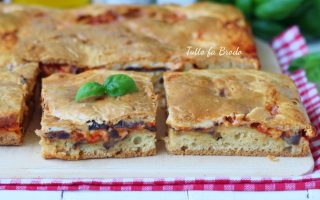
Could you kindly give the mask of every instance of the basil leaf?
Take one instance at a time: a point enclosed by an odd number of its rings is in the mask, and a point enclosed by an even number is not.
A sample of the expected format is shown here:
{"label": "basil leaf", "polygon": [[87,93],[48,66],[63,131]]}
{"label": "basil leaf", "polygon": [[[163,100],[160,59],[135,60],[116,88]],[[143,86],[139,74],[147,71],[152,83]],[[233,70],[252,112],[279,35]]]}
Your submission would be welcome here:
{"label": "basil leaf", "polygon": [[99,97],[105,95],[105,91],[104,86],[96,82],[91,81],[82,85],[78,90],[76,94],[75,100],[78,102],[84,99],[92,97]]}
{"label": "basil leaf", "polygon": [[126,75],[122,74],[116,74],[110,76],[105,80],[104,85],[106,91],[109,96],[122,96],[128,93],[139,91],[133,79],[130,77]]}
{"label": "basil leaf", "polygon": [[295,59],[290,63],[288,71],[292,72],[300,68],[304,68],[307,77],[309,81],[319,84],[320,82],[320,64],[319,66],[320,60],[320,52],[315,52],[299,58]]}

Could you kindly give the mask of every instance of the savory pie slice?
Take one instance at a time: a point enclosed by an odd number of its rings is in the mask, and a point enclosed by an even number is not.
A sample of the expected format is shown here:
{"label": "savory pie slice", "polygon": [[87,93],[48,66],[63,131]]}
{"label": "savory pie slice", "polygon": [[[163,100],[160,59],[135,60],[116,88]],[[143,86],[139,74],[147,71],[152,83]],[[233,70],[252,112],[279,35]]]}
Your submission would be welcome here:
{"label": "savory pie slice", "polygon": [[[44,158],[55,158],[69,160],[74,160],[94,158],[117,157],[126,158],[124,157],[147,156],[154,155],[156,152],[155,140],[156,134],[155,121],[157,105],[157,98],[153,91],[153,87],[150,76],[142,73],[110,71],[102,69],[103,70],[92,70],[76,75],[63,73],[57,73],[43,79],[42,92],[43,116],[41,122],[41,129],[36,132],[41,138],[40,143],[42,147],[42,154]],[[81,85],[89,81],[94,81],[102,83],[108,76],[119,73],[128,75],[135,80],[139,91],[119,97],[112,97],[108,96],[94,100],[86,100],[82,102],[77,102],[74,100],[77,91]]]}
{"label": "savory pie slice", "polygon": [[[170,6],[127,6],[95,5],[65,12],[65,23],[54,26],[38,23],[36,27],[30,26],[23,39],[16,49],[23,60],[40,62],[44,75],[49,75],[55,72],[79,73],[89,69],[100,68],[148,72],[171,71],[179,71],[191,68],[223,68],[236,67],[258,69],[259,65],[254,40],[249,27],[240,11],[231,6],[203,3],[205,4],[196,4],[188,7]],[[190,47],[193,52],[197,49],[212,53],[216,51],[216,55],[196,55],[192,53],[187,53]],[[241,55],[231,55],[238,50]],[[221,48],[224,55],[218,55]]]}
{"label": "savory pie slice", "polygon": [[0,69],[0,94],[1,92],[0,101],[0,145],[21,145],[23,141],[24,129],[27,125],[28,121],[26,117],[29,112],[32,100],[31,98],[33,94],[38,72],[38,65],[34,63],[30,63],[28,64],[13,65],[1,66]]}
{"label": "savory pie slice", "polygon": [[233,6],[216,3],[212,3],[200,2],[188,6],[168,5],[152,5],[148,6],[134,5],[92,5],[71,10],[69,14],[71,19],[76,23],[95,25],[118,23],[123,23],[133,32],[137,32],[173,47],[175,56],[180,50],[184,57],[189,46],[194,50],[201,48],[208,53],[208,51],[213,52],[214,49],[218,55],[221,48],[228,51],[232,50],[235,51],[238,47],[242,52],[242,56],[209,56],[205,55],[201,56],[185,56],[188,58],[181,60],[183,68],[219,68],[230,67],[259,68],[254,41],[251,33],[250,28],[240,10]]}
{"label": "savory pie slice", "polygon": [[[42,76],[48,76],[57,72],[64,72],[77,74],[88,70],[102,68],[115,70],[136,71],[152,74],[156,93],[163,97],[162,72],[167,71],[181,71],[196,68],[230,68],[234,67],[260,69],[254,40],[249,27],[240,11],[234,7],[225,5],[204,3],[200,3],[185,7],[170,5],[157,6],[153,5],[146,6],[130,5],[92,5],[82,8],[60,11],[35,7],[7,8],[2,19],[7,26],[6,40],[13,39],[12,43],[6,42],[10,47],[9,55],[17,55],[20,61],[39,62]],[[199,50],[205,52],[205,56],[191,53]],[[240,55],[234,55],[230,52],[242,51]],[[163,98],[160,98],[162,107],[165,104]],[[220,49],[224,55],[219,55]]]}
{"label": "savory pie slice", "polygon": [[[56,72],[79,73],[91,69],[104,68],[116,70],[141,71],[144,72],[163,71],[168,69],[173,70],[177,70],[181,68],[181,58],[173,55],[174,49],[151,38],[146,37],[142,34],[129,31],[126,27],[120,24],[114,24],[97,26],[81,25],[73,25],[70,27],[60,28],[62,27],[49,27],[39,24],[31,29],[22,42],[16,47],[16,51],[19,51],[20,60],[36,61],[41,63],[41,67],[44,77]],[[37,37],[34,37],[35,30],[37,33]]]}
{"label": "savory pie slice", "polygon": [[298,91],[290,78],[284,75],[253,70],[231,69],[223,69],[219,70],[193,70],[186,72],[166,72],[164,76],[164,84],[168,106],[168,114],[167,123],[169,131],[166,141],[166,149],[173,154],[214,155],[264,156],[306,156],[309,152],[309,144],[308,139],[315,136],[315,132],[299,99]]}
{"label": "savory pie slice", "polygon": [[[31,6],[27,6],[20,4],[0,4],[0,66],[7,62],[12,62],[16,58],[15,55],[19,55],[19,51],[14,51],[15,45],[25,38],[33,28],[39,24],[46,24],[46,28],[52,26],[62,23],[63,11],[45,8],[46,7]],[[37,37],[37,32],[33,31],[32,33],[34,37]],[[41,27],[45,28],[45,26]]]}

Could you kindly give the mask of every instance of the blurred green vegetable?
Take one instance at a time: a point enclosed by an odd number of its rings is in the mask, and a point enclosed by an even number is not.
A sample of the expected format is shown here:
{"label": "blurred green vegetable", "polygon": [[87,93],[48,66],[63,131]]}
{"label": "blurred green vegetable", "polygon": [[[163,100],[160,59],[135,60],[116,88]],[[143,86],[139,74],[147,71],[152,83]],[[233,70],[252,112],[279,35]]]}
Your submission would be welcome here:
{"label": "blurred green vegetable", "polygon": [[235,4],[244,14],[248,19],[249,17],[250,19],[251,15],[253,8],[253,0],[236,0],[235,3]]}
{"label": "blurred green vegetable", "polygon": [[268,40],[272,38],[288,27],[295,25],[299,26],[302,32],[307,38],[308,40],[320,38],[320,0],[208,0],[214,2],[233,4],[237,7],[243,12],[247,19],[252,25],[253,31],[255,35],[263,39]]}
{"label": "blurred green vegetable", "polygon": [[256,1],[256,8],[255,6],[254,12],[257,17],[261,19],[270,20],[280,20],[284,19],[294,12],[299,6],[303,1],[304,0],[265,0],[263,1],[261,0],[257,3]]}
{"label": "blurred green vegetable", "polygon": [[302,68],[305,70],[308,80],[317,84],[319,89],[320,87],[320,52],[315,52],[317,53],[312,53],[302,57],[300,57],[292,61],[289,66],[289,71],[293,72],[301,68]]}
{"label": "blurred green vegetable", "polygon": [[284,31],[285,29],[286,28],[282,25],[276,22],[257,19],[252,22],[252,26],[254,35],[265,40],[269,40],[273,38],[273,36],[277,35]]}
{"label": "blurred green vegetable", "polygon": [[298,20],[298,24],[302,30],[304,34],[309,37],[316,36],[320,36],[320,21],[319,23],[320,15],[320,9],[319,11],[315,9],[312,9],[306,13]]}

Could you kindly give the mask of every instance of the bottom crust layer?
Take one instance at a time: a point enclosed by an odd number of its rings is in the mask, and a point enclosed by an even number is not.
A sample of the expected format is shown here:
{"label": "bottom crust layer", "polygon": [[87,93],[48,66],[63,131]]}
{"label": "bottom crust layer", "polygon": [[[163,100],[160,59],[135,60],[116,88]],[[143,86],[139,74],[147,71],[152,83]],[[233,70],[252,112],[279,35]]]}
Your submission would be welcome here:
{"label": "bottom crust layer", "polygon": [[0,145],[9,145],[7,146],[13,145],[11,146],[20,145],[23,143],[23,135],[22,133],[18,133],[9,131],[0,131]]}
{"label": "bottom crust layer", "polygon": [[47,159],[51,159],[76,160],[90,159],[109,158],[113,157],[116,158],[125,158],[143,156],[151,156],[156,154],[155,134],[149,132],[145,133],[141,132],[134,132],[129,134],[126,138],[120,141],[110,148],[106,149],[102,142],[91,144],[83,144],[75,145],[73,141],[60,139],[50,140],[41,136],[40,143],[42,147],[42,156]]}
{"label": "bottom crust layer", "polygon": [[309,147],[309,143],[306,139],[302,137],[298,145],[293,145],[287,144],[283,139],[275,139],[251,129],[247,128],[232,128],[221,128],[213,134],[200,132],[178,132],[172,129],[169,130],[169,135],[165,140],[167,149],[170,154],[181,155],[210,155],[233,156],[273,156],[296,157],[303,157],[308,155],[310,151]]}

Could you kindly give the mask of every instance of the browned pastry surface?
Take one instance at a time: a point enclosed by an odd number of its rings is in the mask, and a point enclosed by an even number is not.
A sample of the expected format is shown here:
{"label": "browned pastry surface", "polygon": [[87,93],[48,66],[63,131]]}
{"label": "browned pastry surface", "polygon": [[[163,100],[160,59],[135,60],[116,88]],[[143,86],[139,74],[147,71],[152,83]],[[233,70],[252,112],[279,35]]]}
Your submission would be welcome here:
{"label": "browned pastry surface", "polygon": [[30,33],[31,28],[38,25],[36,24],[43,24],[42,28],[46,29],[47,28],[53,26],[58,26],[64,24],[63,17],[63,12],[59,10],[51,9],[43,7],[35,6],[30,6],[15,4],[0,4],[0,65],[4,65],[10,63],[14,63],[18,61],[20,63],[24,63],[25,59],[18,59],[20,54],[18,50],[15,50],[17,44],[22,41],[30,34],[35,38],[37,37],[37,32]]}
{"label": "browned pastry surface", "polygon": [[[233,67],[258,69],[259,65],[254,41],[249,27],[241,13],[234,7],[216,4],[201,3],[185,7],[172,6],[121,6],[95,5],[67,11],[49,10],[42,10],[43,14],[39,17],[33,17],[19,30],[18,41],[14,52],[22,60],[39,62],[47,68],[55,68],[59,70],[47,69],[49,73],[57,71],[78,72],[93,68],[106,67],[110,69],[136,69],[157,70],[161,69],[172,70],[182,70],[192,68],[228,68]],[[189,48],[196,49],[201,48],[204,52],[214,51],[218,54],[221,48],[231,51],[241,50],[241,55],[192,55],[187,53]],[[15,11],[9,15],[18,15]]]}
{"label": "browned pastry surface", "polygon": [[193,70],[186,72],[169,72],[165,73],[164,78],[165,88],[169,115],[167,121],[168,125],[177,130],[209,129],[218,126],[248,126],[273,137],[278,138],[284,134],[287,136],[298,134],[309,137],[315,136],[315,131],[311,125],[302,103],[300,101],[297,89],[291,79],[285,75],[264,72],[253,70],[229,69],[219,70]]}
{"label": "browned pastry surface", "polygon": [[71,9],[67,14],[70,20],[76,23],[85,23],[94,25],[101,24],[105,24],[131,19],[144,18],[148,18],[160,21],[171,23],[182,20],[203,17],[209,17],[217,19],[225,23],[236,23],[240,26],[246,26],[245,20],[242,14],[239,10],[232,6],[228,5],[217,4],[211,3],[206,3],[202,2],[183,7],[176,5],[150,5],[146,6],[134,5],[103,5],[95,4],[86,6],[81,8]]}
{"label": "browned pastry surface", "polygon": [[[157,98],[153,91],[151,76],[146,74],[131,72],[124,72],[104,70],[92,70],[77,75],[69,74],[55,74],[47,78],[43,79],[42,92],[43,105],[47,113],[62,120],[70,121],[75,124],[82,124],[90,120],[94,120],[99,123],[106,122],[110,122],[115,123],[121,120],[125,120],[127,119],[139,121],[154,122],[157,105]],[[128,75],[134,79],[140,92],[131,93],[120,97],[104,97],[98,100],[90,100],[79,103],[75,101],[75,94],[81,85],[89,81],[94,81],[102,83],[108,76],[119,73]]]}

